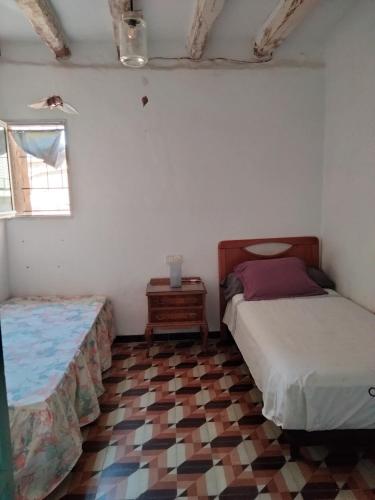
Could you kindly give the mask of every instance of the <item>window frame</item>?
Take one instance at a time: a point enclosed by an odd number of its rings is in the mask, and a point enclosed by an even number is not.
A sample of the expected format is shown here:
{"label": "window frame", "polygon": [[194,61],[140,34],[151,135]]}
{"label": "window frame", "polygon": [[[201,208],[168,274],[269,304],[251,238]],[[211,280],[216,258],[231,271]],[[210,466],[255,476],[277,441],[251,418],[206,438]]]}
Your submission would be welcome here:
{"label": "window frame", "polygon": [[65,138],[65,155],[67,166],[67,176],[69,200],[69,214],[64,213],[58,214],[19,213],[15,209],[16,204],[15,204],[13,180],[13,166],[9,154],[8,155],[8,161],[10,180],[10,184],[13,210],[9,212],[0,212],[0,219],[16,219],[21,218],[30,219],[73,218],[70,167],[68,145],[67,120],[63,119],[58,120],[0,120],[0,125],[4,127],[6,131],[6,137],[7,151],[9,151],[9,143],[8,132],[11,127],[50,126],[59,126],[64,128]]}
{"label": "window frame", "polygon": [[0,119],[0,126],[4,128],[5,132],[5,138],[7,150],[8,170],[9,179],[11,195],[12,210],[8,211],[0,212],[0,219],[5,219],[14,218],[16,215],[14,195],[13,180],[12,170],[10,158],[9,153],[8,130],[8,123]]}

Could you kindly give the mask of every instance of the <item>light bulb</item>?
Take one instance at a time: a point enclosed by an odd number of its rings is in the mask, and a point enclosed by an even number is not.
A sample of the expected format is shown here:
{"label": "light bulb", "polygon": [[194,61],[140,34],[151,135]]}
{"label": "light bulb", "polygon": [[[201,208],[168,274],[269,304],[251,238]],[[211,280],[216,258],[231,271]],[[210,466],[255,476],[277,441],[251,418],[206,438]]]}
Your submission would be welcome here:
{"label": "light bulb", "polygon": [[130,40],[134,40],[137,36],[137,27],[132,25],[129,25],[128,27],[127,36]]}

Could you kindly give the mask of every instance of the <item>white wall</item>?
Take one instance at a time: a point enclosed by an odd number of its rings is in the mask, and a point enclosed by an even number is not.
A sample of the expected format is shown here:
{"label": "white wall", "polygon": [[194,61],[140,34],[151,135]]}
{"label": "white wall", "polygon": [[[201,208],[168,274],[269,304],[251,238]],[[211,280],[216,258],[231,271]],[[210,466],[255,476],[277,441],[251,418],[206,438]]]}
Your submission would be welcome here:
{"label": "white wall", "polygon": [[371,0],[361,0],[339,26],[327,50],[326,87],[325,162],[323,208],[323,262],[326,269],[334,276],[341,292],[375,312],[375,100],[375,2]]}
{"label": "white wall", "polygon": [[[113,298],[120,334],[143,333],[146,318],[145,286],[151,276],[166,275],[165,254],[180,253],[185,257],[184,275],[201,275],[208,286],[209,321],[211,329],[218,329],[217,244],[222,239],[265,236],[319,234],[320,226],[324,103],[322,98],[324,86],[322,69],[288,68],[237,70],[147,70],[59,68],[0,62],[1,81],[0,98],[5,119],[50,118],[58,114],[32,113],[25,104],[52,93],[59,93],[79,109],[80,115],[68,120],[68,136],[73,212],[72,219],[14,220],[8,223],[10,255],[11,293],[104,293]],[[147,94],[150,102],[143,110],[140,99]]]}
{"label": "white wall", "polygon": [[7,298],[9,295],[9,281],[8,276],[7,255],[7,250],[5,228],[5,222],[2,220],[0,220],[0,302]]}

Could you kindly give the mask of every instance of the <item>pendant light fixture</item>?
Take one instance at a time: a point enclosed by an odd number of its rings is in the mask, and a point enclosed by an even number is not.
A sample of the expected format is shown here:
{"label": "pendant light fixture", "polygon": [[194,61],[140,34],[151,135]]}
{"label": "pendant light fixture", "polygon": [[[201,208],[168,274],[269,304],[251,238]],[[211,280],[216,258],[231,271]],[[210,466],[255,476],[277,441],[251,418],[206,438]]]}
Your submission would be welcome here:
{"label": "pendant light fixture", "polygon": [[146,24],[142,16],[142,12],[135,12],[133,9],[133,1],[130,1],[130,7],[131,11],[124,13],[120,22],[119,31],[119,40],[120,60],[123,65],[133,68],[139,68],[148,63],[147,48],[147,39]]}

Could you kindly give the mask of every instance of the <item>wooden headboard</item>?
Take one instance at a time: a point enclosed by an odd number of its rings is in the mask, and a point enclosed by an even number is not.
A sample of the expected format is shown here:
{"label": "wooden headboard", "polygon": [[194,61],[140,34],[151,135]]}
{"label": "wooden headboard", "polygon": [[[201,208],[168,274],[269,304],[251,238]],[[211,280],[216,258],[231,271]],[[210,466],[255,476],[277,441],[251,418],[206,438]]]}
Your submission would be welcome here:
{"label": "wooden headboard", "polygon": [[[319,240],[315,237],[282,237],[278,238],[268,238],[221,241],[218,246],[219,272],[219,284],[229,273],[233,271],[234,267],[244,261],[266,259],[284,257],[298,257],[304,261],[309,266],[319,267],[320,262],[319,253]],[[249,248],[258,245],[271,244],[282,244],[286,247],[281,251],[267,255],[250,251]],[[225,300],[220,287],[220,320],[222,320],[225,310]]]}

